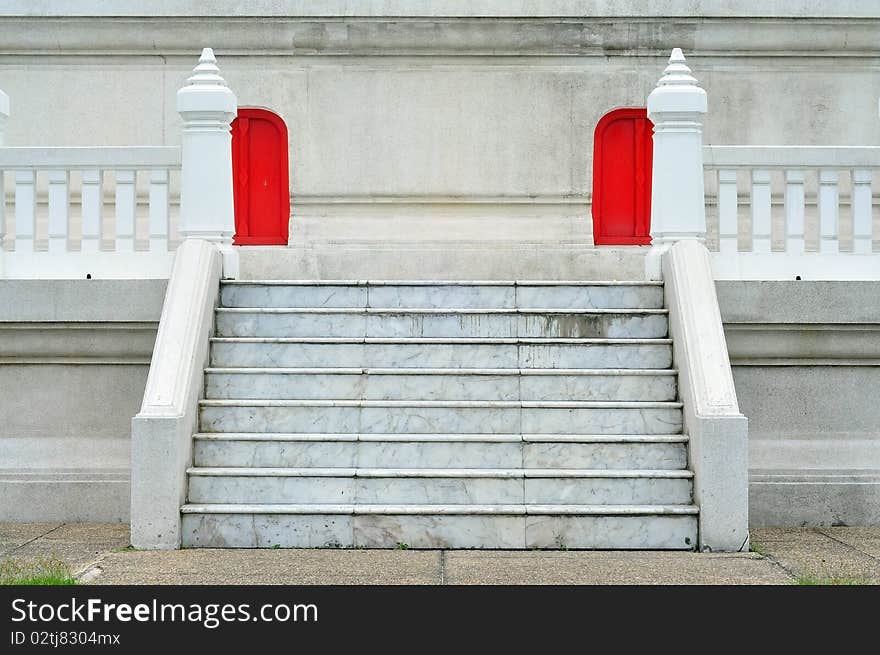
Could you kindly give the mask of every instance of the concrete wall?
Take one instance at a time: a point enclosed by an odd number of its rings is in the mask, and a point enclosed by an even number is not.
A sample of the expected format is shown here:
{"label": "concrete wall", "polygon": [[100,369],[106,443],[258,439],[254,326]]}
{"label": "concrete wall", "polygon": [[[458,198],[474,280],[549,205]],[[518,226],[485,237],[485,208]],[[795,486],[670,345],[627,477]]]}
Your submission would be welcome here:
{"label": "concrete wall", "polygon": [[173,95],[187,77],[203,44],[215,47],[223,73],[242,104],[268,106],[282,114],[290,129],[291,186],[296,220],[291,240],[475,240],[493,238],[589,242],[593,129],[602,114],[615,107],[644,105],[673,46],[681,47],[709,97],[706,143],[880,144],[876,105],[880,90],[880,5],[871,2],[823,0],[667,0],[663,2],[572,0],[461,2],[346,1],[168,2],[77,0],[55,10],[51,3],[10,0],[0,10],[0,86],[10,95],[12,107],[7,143],[13,145],[177,144],[181,133]]}
{"label": "concrete wall", "polygon": [[0,489],[0,521],[128,521],[130,499],[129,482],[131,420],[141,405],[166,284],[160,280],[117,280],[16,281],[0,280]]}
{"label": "concrete wall", "polygon": [[787,281],[779,282],[716,282],[740,408],[749,420],[750,478],[750,521],[753,526],[782,525],[855,525],[880,523],[880,319],[880,282],[823,282]]}

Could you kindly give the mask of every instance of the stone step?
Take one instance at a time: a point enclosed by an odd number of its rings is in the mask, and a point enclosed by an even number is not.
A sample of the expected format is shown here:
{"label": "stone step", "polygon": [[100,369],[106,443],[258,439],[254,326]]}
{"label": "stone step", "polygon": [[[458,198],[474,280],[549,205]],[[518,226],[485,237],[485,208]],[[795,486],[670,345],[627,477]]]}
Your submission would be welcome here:
{"label": "stone step", "polygon": [[676,402],[629,402],[587,401],[576,402],[482,401],[258,400],[202,400],[200,404],[200,425],[203,432],[439,433],[536,433],[547,434],[587,432],[599,434],[679,434],[682,427],[681,404]]}
{"label": "stone step", "polygon": [[199,467],[291,467],[456,468],[490,468],[682,469],[687,466],[687,437],[680,435],[602,435],[456,434],[320,434],[200,433],[194,436],[193,463]]}
{"label": "stone step", "polygon": [[277,368],[210,368],[206,370],[206,399],[356,399],[379,400],[555,400],[567,399],[588,400],[674,400],[676,396],[676,371],[668,369],[472,369],[450,368]]}
{"label": "stone step", "polygon": [[445,338],[664,338],[667,334],[667,309],[592,309],[588,310],[514,309],[478,309],[456,308],[445,309],[341,308],[221,308],[216,309],[216,335],[223,337],[353,337],[404,338],[412,337]]}
{"label": "stone step", "polygon": [[377,505],[355,504],[330,505],[304,504],[187,504],[182,507],[182,542],[185,547],[247,548],[296,547],[344,547],[393,548],[405,543],[409,548],[479,548],[654,549],[693,550],[696,544],[698,508],[692,505],[603,506],[555,505]]}
{"label": "stone step", "polygon": [[689,504],[692,500],[692,473],[685,471],[546,469],[392,469],[346,468],[223,468],[189,468],[189,501],[196,503],[278,503],[326,504],[351,502],[361,504],[389,503],[416,504],[534,504],[553,503],[610,505],[621,504]]}
{"label": "stone step", "polygon": [[356,281],[236,281],[223,281],[221,288],[221,307],[325,307],[356,308],[377,307],[400,308],[438,308],[449,307],[472,308],[492,307],[499,308],[542,308],[561,309],[620,308],[625,309],[662,308],[664,302],[662,282],[530,281]]}
{"label": "stone step", "polygon": [[672,365],[672,348],[670,339],[455,339],[301,338],[215,338],[211,339],[211,362],[213,367],[331,367],[340,365],[381,368],[412,367],[434,368],[459,367],[490,368],[643,368],[666,369]]}

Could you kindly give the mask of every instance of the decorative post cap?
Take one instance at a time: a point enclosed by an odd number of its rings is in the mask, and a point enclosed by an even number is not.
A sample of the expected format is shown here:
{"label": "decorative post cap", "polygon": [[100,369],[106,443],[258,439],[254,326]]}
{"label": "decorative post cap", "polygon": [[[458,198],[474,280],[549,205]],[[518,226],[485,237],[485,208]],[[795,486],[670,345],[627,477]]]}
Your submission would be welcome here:
{"label": "decorative post cap", "polygon": [[219,69],[216,63],[216,59],[212,48],[205,47],[202,51],[198,64],[194,69],[194,74],[187,80],[190,85],[215,85],[226,86],[226,82],[219,73]]}
{"label": "decorative post cap", "polygon": [[647,105],[649,117],[654,113],[667,112],[684,112],[707,113],[707,99],[706,92],[697,85],[697,81],[688,65],[681,49],[673,48],[663,75],[648,98]]}
{"label": "decorative post cap", "polygon": [[205,47],[202,51],[198,64],[193,70],[193,74],[187,79],[187,84],[179,89],[177,93],[177,112],[219,112],[231,114],[230,120],[237,112],[237,99],[222,77],[212,48]]}

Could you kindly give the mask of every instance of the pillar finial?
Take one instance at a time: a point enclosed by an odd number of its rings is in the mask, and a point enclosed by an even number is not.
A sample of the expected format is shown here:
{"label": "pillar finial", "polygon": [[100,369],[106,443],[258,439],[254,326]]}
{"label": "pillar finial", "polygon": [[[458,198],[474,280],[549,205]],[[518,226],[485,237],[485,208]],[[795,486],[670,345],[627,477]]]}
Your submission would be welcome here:
{"label": "pillar finial", "polygon": [[193,70],[193,75],[187,80],[190,85],[195,85],[202,86],[211,85],[226,86],[226,82],[220,74],[215,55],[212,48],[206,47],[202,51],[198,64]]}
{"label": "pillar finial", "polygon": [[658,86],[696,86],[697,82],[686,62],[683,52],[680,48],[674,48],[668,60],[668,64],[664,71],[664,74],[658,82]]}

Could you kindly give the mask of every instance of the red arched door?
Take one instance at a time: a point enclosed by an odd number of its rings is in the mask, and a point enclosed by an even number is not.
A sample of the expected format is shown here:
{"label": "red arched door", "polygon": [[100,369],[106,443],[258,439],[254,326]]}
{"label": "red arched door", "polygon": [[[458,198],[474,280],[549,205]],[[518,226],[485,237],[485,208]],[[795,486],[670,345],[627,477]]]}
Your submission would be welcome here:
{"label": "red arched door", "polygon": [[258,108],[239,108],[231,127],[235,220],[236,231],[233,242],[237,245],[287,245],[290,208],[287,128],[280,116],[266,109]]}
{"label": "red arched door", "polygon": [[650,215],[652,160],[652,125],[645,108],[624,108],[614,110],[604,115],[597,124],[594,137],[592,208],[594,243],[598,245],[650,245]]}

